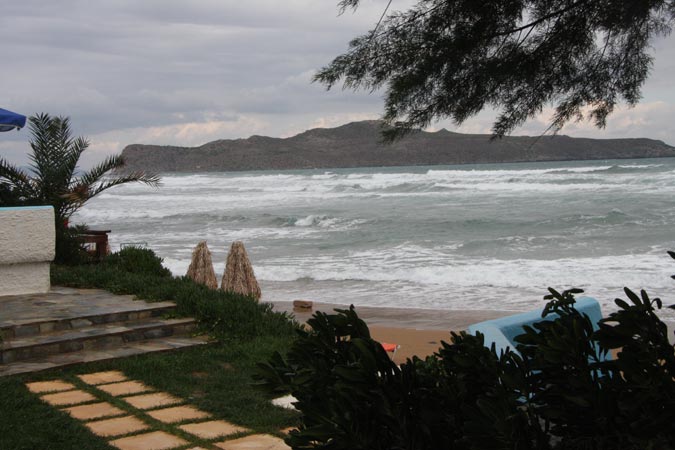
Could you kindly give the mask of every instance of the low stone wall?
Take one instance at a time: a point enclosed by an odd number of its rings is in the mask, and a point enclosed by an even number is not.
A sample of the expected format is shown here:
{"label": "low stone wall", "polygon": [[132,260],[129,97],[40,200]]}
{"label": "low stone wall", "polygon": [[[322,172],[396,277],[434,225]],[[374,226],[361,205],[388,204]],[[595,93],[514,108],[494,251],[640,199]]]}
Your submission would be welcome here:
{"label": "low stone wall", "polygon": [[49,266],[54,257],[55,243],[55,225],[54,212],[51,206],[0,208],[0,296],[48,292],[50,285]]}

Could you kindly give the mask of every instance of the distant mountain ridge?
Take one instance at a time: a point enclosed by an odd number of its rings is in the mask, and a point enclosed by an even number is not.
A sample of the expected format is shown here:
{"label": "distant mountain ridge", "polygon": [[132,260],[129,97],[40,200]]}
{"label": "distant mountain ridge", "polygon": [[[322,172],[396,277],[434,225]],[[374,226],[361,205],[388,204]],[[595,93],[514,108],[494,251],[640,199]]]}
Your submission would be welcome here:
{"label": "distant mountain ridge", "polygon": [[574,138],[562,135],[538,137],[514,136],[491,141],[490,135],[453,133],[444,129],[436,132],[419,131],[391,144],[381,143],[381,121],[359,121],[333,128],[312,129],[288,138],[277,138],[254,135],[246,139],[228,139],[213,141],[198,147],[184,147],[131,144],[122,151],[126,162],[125,171],[180,172],[270,170],[428,165],[440,165],[540,161],[616,159],[662,157],[675,157],[675,148],[661,141],[645,138],[607,139]]}

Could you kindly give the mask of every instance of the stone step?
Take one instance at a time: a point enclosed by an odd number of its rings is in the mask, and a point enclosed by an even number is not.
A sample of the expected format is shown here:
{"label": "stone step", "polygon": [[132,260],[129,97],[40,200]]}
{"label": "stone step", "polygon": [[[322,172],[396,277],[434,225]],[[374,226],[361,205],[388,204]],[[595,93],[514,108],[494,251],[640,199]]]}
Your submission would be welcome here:
{"label": "stone step", "polygon": [[55,368],[83,363],[116,359],[150,353],[170,351],[187,348],[208,343],[206,337],[196,336],[198,337],[170,337],[132,342],[112,348],[100,350],[86,350],[69,353],[60,353],[24,361],[18,361],[6,364],[0,364],[0,376],[6,376],[43,371]]}
{"label": "stone step", "polygon": [[0,342],[0,376],[44,370],[65,365],[119,358],[151,352],[167,351],[206,343],[206,338],[191,338],[187,336],[196,325],[192,318],[170,319],[162,318],[175,312],[176,305],[171,302],[147,302],[130,295],[117,295],[98,289],[79,289],[54,286],[48,293],[11,296],[0,296],[0,331],[2,335]]}
{"label": "stone step", "polygon": [[[123,323],[131,321],[158,318],[172,313],[175,309],[175,304],[168,302],[148,303],[141,301],[130,301],[122,305],[112,305],[107,308],[98,308],[93,305],[89,313],[73,312],[69,310],[63,312],[63,317],[53,317],[55,313],[51,312],[52,317],[30,317],[12,321],[5,320],[0,323],[0,334],[5,341],[17,338],[22,338],[56,332],[81,329],[99,325]],[[2,303],[3,309],[7,307],[7,302]],[[39,304],[35,308],[39,310]]]}
{"label": "stone step", "polygon": [[4,364],[44,357],[50,355],[83,351],[114,348],[131,342],[155,339],[170,336],[186,335],[196,327],[195,319],[189,318],[180,319],[145,319],[119,323],[106,323],[75,329],[70,329],[48,333],[9,339],[5,336],[0,346],[0,363]]}

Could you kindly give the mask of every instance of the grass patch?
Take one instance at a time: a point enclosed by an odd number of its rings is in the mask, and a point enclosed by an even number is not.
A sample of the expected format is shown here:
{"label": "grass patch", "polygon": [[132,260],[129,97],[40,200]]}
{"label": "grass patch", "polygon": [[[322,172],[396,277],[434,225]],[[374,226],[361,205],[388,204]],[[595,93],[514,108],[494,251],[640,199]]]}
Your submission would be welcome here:
{"label": "grass patch", "polygon": [[[290,337],[261,336],[254,339],[213,344],[166,353],[149,354],[111,361],[96,362],[31,374],[0,379],[0,422],[5,430],[0,435],[0,449],[27,449],[46,448],[58,450],[79,448],[94,449],[110,449],[104,440],[93,435],[81,423],[55,408],[40,401],[36,395],[29,392],[23,384],[27,382],[59,379],[71,382],[80,388],[92,392],[92,388],[80,381],[76,375],[100,371],[121,370],[129,378],[143,382],[157,390],[169,393],[210,414],[216,419],[221,419],[250,429],[254,432],[272,434],[281,437],[280,429],[298,425],[299,413],[272,406],[269,395],[254,384],[252,377],[258,362],[266,360],[275,351],[285,352],[292,342]],[[175,425],[164,424],[142,414],[141,418],[157,429],[186,437]],[[97,391],[96,395],[120,408],[129,410],[129,406],[118,398]],[[196,440],[195,445],[203,445],[207,442]]]}
{"label": "grass patch", "polygon": [[[129,405],[81,382],[76,375],[111,370],[123,371],[130,379],[141,381],[159,391],[167,392],[212,415],[214,419],[221,419],[250,429],[254,432],[281,436],[280,430],[298,424],[298,413],[270,405],[271,396],[256,386],[252,378],[258,363],[266,360],[276,351],[285,353],[295,338],[297,324],[286,315],[272,311],[270,305],[257,302],[250,298],[208,289],[185,278],[174,278],[161,265],[161,260],[148,250],[126,249],[98,265],[68,267],[52,266],[52,284],[84,288],[101,288],[120,294],[132,294],[149,301],[172,301],[176,303],[178,314],[197,318],[201,327],[217,339],[216,343],[172,352],[142,355],[116,360],[84,364],[32,374],[21,375],[0,379],[0,422],[4,431],[0,434],[0,449],[110,449],[105,440],[94,435],[81,423],[55,408],[42,402],[25,388],[25,382],[59,379],[71,382],[80,388],[91,392],[122,409],[129,410]],[[185,437],[174,425],[163,424],[142,413],[138,416],[155,428]],[[207,441],[192,440],[195,445],[206,445]]]}
{"label": "grass patch", "polygon": [[177,313],[182,316],[194,317],[198,320],[202,329],[221,341],[259,336],[294,336],[297,325],[287,314],[273,311],[270,304],[260,303],[249,297],[207,288],[185,277],[172,277],[169,271],[161,265],[162,260],[147,249],[127,248],[111,255],[98,265],[67,266],[53,265],[51,271],[51,284],[82,288],[101,288],[116,294],[131,294],[148,301],[174,301],[177,305]]}
{"label": "grass patch", "polygon": [[108,450],[112,448],[107,444],[105,440],[94,435],[82,424],[74,420],[66,413],[62,412],[39,400],[37,396],[29,392],[23,383],[21,378],[13,377],[9,378],[0,378],[0,441],[0,449],[7,450],[32,450],[39,449],[62,450],[82,449],[93,450]]}

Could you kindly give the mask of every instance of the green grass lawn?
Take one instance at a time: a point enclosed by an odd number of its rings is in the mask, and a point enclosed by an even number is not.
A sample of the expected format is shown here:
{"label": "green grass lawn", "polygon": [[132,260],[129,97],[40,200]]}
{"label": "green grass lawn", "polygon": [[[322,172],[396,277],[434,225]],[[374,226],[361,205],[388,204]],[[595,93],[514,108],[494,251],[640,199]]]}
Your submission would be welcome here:
{"label": "green grass lawn", "polygon": [[[252,376],[257,362],[264,361],[276,350],[284,350],[291,343],[289,338],[266,336],[239,342],[220,343],[168,353],[138,356],[119,360],[78,365],[68,368],[0,379],[0,449],[7,450],[64,449],[110,449],[105,440],[90,433],[86,427],[66,414],[41,401],[24,386],[24,382],[58,379],[69,381],[81,387],[87,388],[75,375],[106,370],[121,370],[130,378],[141,381],[155,388],[177,396],[218,419],[222,419],[251,429],[256,432],[279,435],[281,429],[297,424],[298,417],[296,413],[273,406],[270,402],[271,397],[255,386]],[[116,398],[110,397],[109,402],[122,406]],[[155,423],[167,429],[171,426]]]}
{"label": "green grass lawn", "polygon": [[[280,435],[280,430],[298,424],[298,413],[271,406],[271,397],[255,385],[253,377],[257,363],[268,360],[274,351],[286,352],[295,336],[297,324],[286,315],[272,311],[270,305],[256,302],[251,298],[209,289],[184,278],[174,278],[150,250],[131,248],[111,255],[98,265],[52,266],[52,284],[76,287],[99,288],[120,294],[132,294],[149,301],[168,300],[177,303],[177,315],[196,317],[201,331],[209,334],[216,342],[212,344],[165,353],[137,356],[113,361],[85,364],[33,374],[0,378],[0,450],[27,449],[82,450],[111,449],[106,442],[92,434],[81,423],[40,400],[25,387],[25,382],[59,379],[71,382],[83,390],[92,389],[78,379],[77,374],[119,369],[130,378],[181,398],[213,416],[258,432]],[[147,416],[142,416],[154,427],[167,429],[178,435],[182,433],[173,426],[163,424]],[[126,404],[111,396],[104,398],[124,410]]]}

